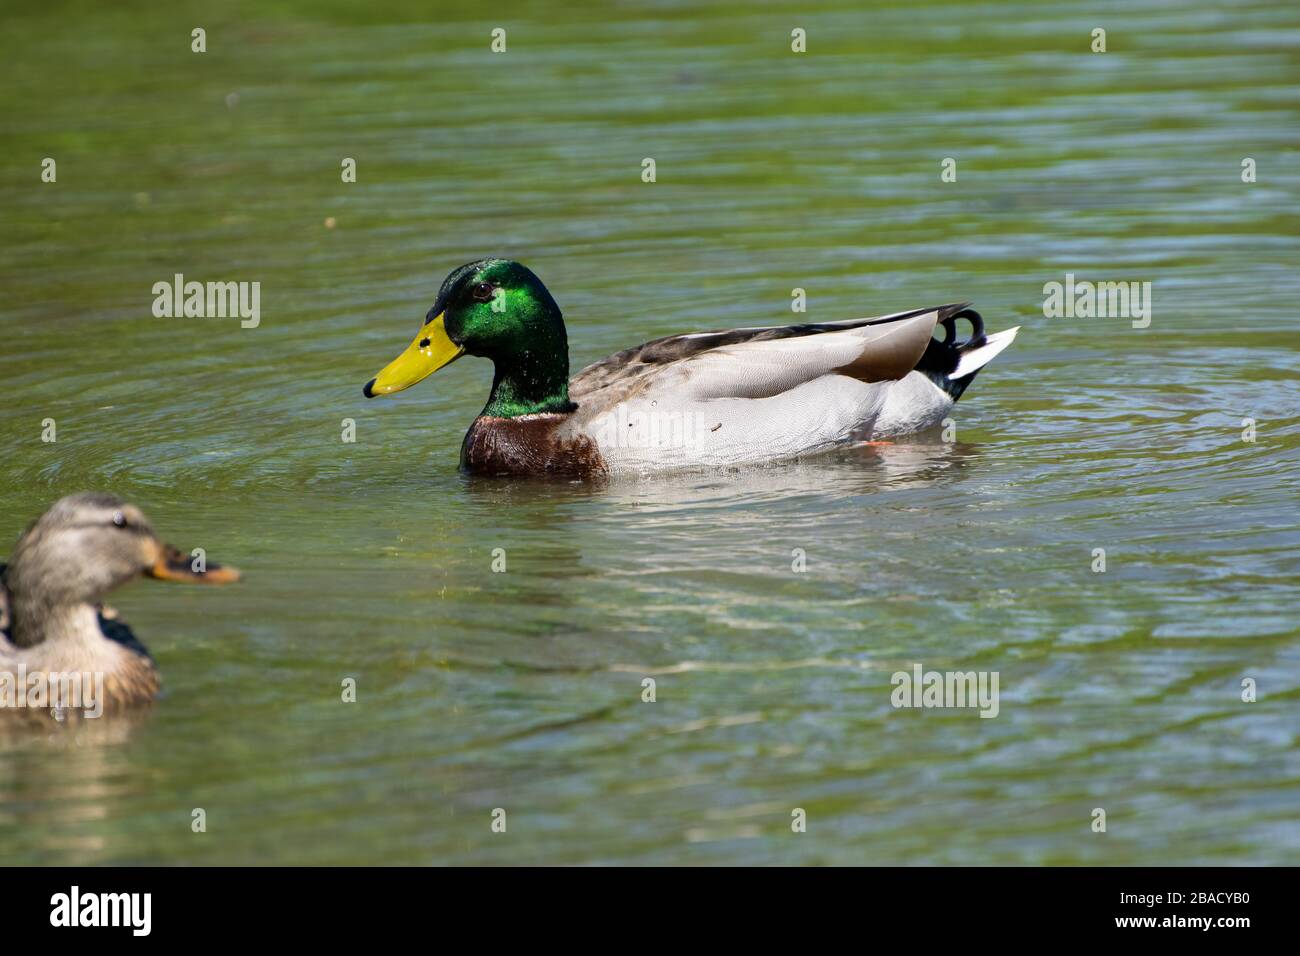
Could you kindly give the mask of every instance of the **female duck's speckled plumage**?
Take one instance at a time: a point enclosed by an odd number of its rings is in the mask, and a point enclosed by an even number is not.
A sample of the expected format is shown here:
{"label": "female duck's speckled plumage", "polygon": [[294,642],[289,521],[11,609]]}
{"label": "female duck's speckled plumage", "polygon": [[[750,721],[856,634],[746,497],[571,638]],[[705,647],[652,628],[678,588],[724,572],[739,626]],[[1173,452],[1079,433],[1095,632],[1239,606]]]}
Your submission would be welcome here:
{"label": "female duck's speckled plumage", "polygon": [[[1017,328],[986,337],[981,317],[964,303],[841,322],[740,329],[669,336],[615,354],[568,378],[567,334],[559,308],[538,278],[518,262],[487,258],[461,266],[448,276],[412,345],[365,386],[367,397],[399,392],[466,353],[493,359],[496,370],[490,399],[462,443],[461,467],[478,474],[591,476],[756,464],[811,455],[857,441],[895,437],[937,426],[981,368],[1013,341]],[[957,321],[969,321],[973,332],[966,341],[957,341]],[[932,337],[937,327],[945,329],[942,341]]]}
{"label": "female duck's speckled plumage", "polygon": [[[26,529],[7,564],[0,564],[0,680],[15,681],[20,673],[50,685],[62,675],[102,675],[102,710],[118,710],[152,701],[160,687],[154,660],[131,632],[101,601],[108,592],[142,574],[159,579],[222,583],[239,579],[236,570],[209,563],[204,571],[193,568],[187,555],[159,541],[141,510],[111,495],[85,492],[60,499]],[[11,685],[5,700],[15,697]]]}

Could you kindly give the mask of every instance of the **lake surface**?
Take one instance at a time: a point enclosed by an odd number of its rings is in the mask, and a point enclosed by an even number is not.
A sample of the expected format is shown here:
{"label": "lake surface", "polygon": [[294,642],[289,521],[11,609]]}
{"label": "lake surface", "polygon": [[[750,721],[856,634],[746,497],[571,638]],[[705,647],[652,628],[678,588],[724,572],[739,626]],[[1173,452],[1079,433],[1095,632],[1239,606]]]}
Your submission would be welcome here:
{"label": "lake surface", "polygon": [[[136,583],[111,599],[159,661],[167,692],[146,720],[114,732],[0,743],[0,863],[1280,864],[1300,862],[1300,488],[1300,272],[1300,6],[1273,3],[949,4],[636,4],[582,16],[549,2],[494,20],[446,6],[283,2],[194,7],[9,5],[0,108],[1,463],[0,556],[30,519],[66,492],[109,489],[143,506],[166,539],[242,567],[246,580],[227,590]],[[542,276],[566,314],[574,368],[660,334],[746,325],[833,320],[972,299],[992,331],[1021,324],[1020,338],[972,386],[954,413],[957,430],[763,470],[586,484],[470,480],[456,471],[460,439],[487,396],[491,366],[467,359],[392,401],[366,402],[360,386],[408,342],[450,268],[488,253],[516,257]],[[153,284],[173,277],[261,282],[261,322],[153,317]],[[1000,711],[894,709],[891,674],[926,669],[998,672]],[[1077,279],[1152,282],[1152,320],[1044,317],[1044,283]],[[792,288],[807,290],[808,315],[791,315]],[[790,53],[792,28],[807,29],[808,53]],[[1106,28],[1108,53],[1090,53],[1092,28]],[[488,51],[496,26],[507,29],[507,53]],[[40,182],[42,158],[57,160],[57,183]],[[193,27],[206,28],[207,53],[190,52]],[[357,160],[357,182],[340,182],[343,158]],[[190,832],[193,809],[206,810],[207,833]]]}

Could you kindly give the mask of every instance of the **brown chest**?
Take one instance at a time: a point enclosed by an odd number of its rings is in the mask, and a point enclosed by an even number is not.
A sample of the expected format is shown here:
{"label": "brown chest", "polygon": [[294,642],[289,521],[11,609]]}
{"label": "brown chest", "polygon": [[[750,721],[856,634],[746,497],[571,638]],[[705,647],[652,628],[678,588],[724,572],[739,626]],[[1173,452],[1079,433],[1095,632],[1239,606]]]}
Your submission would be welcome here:
{"label": "brown chest", "polygon": [[575,478],[597,477],[607,472],[606,464],[594,442],[588,436],[570,434],[562,427],[569,416],[560,414],[541,414],[509,418],[479,416],[464,438],[461,455],[461,468],[478,475],[559,476]]}

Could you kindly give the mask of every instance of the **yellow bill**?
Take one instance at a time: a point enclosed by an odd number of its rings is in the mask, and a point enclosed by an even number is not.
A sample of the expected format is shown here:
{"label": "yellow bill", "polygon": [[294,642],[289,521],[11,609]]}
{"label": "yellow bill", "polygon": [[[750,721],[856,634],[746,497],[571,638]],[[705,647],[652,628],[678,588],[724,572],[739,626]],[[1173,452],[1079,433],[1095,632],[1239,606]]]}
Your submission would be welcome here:
{"label": "yellow bill", "polygon": [[367,397],[391,394],[405,389],[419,382],[434,372],[460,357],[464,350],[450,339],[445,331],[444,315],[440,314],[424,326],[407,349],[379,372],[377,376],[364,386],[363,393]]}

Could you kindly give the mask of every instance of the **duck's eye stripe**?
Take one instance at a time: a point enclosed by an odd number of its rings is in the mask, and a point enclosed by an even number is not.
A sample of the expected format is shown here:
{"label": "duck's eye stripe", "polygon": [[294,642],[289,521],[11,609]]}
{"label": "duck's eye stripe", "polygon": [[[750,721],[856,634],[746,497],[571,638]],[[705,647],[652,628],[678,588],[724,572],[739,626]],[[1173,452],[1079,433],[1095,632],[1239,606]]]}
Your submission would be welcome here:
{"label": "duck's eye stripe", "polygon": [[[117,525],[114,521],[114,526],[130,533],[144,536],[148,536],[151,532],[142,526],[134,524],[129,524]],[[103,521],[83,521],[64,526],[73,529],[104,529]]]}

